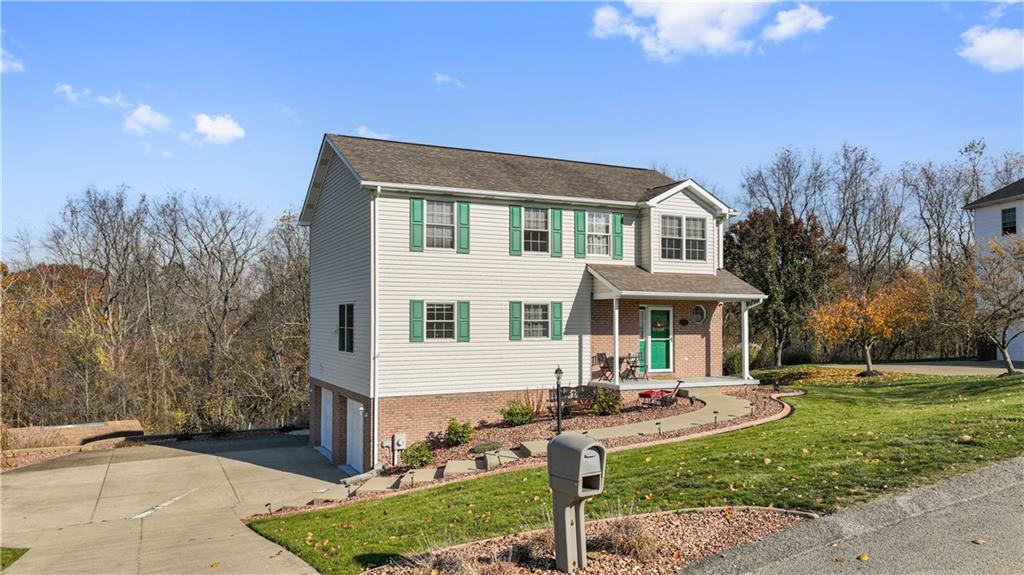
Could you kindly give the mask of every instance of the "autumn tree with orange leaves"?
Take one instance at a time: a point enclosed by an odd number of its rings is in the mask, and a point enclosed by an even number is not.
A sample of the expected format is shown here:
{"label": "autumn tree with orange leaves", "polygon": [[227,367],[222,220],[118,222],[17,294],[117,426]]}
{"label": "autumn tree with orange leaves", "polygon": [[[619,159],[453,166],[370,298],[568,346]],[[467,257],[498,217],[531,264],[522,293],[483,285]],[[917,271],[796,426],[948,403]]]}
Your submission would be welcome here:
{"label": "autumn tree with orange leaves", "polygon": [[858,375],[866,377],[880,374],[874,368],[872,360],[872,349],[878,343],[890,340],[898,330],[924,318],[920,299],[921,291],[914,282],[905,280],[880,291],[861,296],[847,295],[835,302],[818,306],[812,313],[813,327],[821,339],[829,345],[853,344],[862,352],[867,370]]}

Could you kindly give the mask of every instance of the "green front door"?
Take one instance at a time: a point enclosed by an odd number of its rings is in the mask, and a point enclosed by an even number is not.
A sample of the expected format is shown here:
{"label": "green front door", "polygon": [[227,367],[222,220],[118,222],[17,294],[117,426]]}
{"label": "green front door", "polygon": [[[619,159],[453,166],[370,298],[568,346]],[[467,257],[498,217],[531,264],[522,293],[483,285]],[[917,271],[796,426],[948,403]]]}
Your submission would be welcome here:
{"label": "green front door", "polygon": [[670,370],[671,344],[671,312],[667,310],[652,309],[649,314],[650,344],[650,363],[649,368],[654,371],[660,370],[665,371]]}

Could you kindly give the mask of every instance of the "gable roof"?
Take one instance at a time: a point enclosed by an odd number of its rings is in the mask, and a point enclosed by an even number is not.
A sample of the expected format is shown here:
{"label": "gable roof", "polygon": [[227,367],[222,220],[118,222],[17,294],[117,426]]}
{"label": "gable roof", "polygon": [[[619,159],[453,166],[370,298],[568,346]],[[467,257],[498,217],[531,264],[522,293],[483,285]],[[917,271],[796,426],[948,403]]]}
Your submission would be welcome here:
{"label": "gable roof", "polygon": [[587,264],[587,271],[603,283],[620,297],[659,297],[677,299],[712,299],[722,301],[758,300],[767,297],[762,292],[725,270],[717,270],[715,274],[675,273],[653,273],[636,266],[613,264]]}
{"label": "gable roof", "polygon": [[363,181],[426,185],[444,187],[631,202],[643,201],[653,188],[673,183],[672,179],[652,169],[631,167],[486,151],[329,134],[328,139],[344,157]]}
{"label": "gable roof", "polygon": [[1024,178],[1022,178],[966,205],[964,209],[974,209],[987,205],[1019,197],[1024,197]]}

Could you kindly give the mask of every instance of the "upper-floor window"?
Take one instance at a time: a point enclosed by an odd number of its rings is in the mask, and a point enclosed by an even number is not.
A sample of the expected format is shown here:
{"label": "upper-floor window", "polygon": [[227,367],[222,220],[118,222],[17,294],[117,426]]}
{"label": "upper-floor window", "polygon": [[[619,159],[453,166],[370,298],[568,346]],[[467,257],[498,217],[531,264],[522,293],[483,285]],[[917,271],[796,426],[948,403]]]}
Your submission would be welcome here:
{"label": "upper-floor window", "polygon": [[426,339],[431,340],[455,340],[455,312],[453,303],[426,303]]}
{"label": "upper-floor window", "polygon": [[354,304],[343,304],[339,306],[339,322],[338,327],[339,341],[338,346],[339,351],[349,352],[353,352],[354,348]]}
{"label": "upper-floor window", "polygon": [[586,212],[587,220],[586,251],[587,255],[609,255],[611,243],[611,221],[609,213],[593,212]]}
{"label": "upper-floor window", "polygon": [[531,252],[542,252],[547,253],[549,250],[549,213],[547,208],[534,208],[526,207],[524,210],[524,216],[523,220],[524,226],[523,247],[524,251]]}
{"label": "upper-floor window", "polygon": [[523,333],[526,338],[547,338],[549,335],[549,308],[547,304],[524,304],[523,329]]}
{"label": "upper-floor window", "polygon": [[1001,210],[1001,229],[1003,235],[1013,235],[1017,233],[1017,229],[1016,208],[1007,208]]}
{"label": "upper-floor window", "polygon": [[687,217],[685,220],[685,260],[693,260],[706,261],[707,255],[706,221],[702,218],[693,218]]}
{"label": "upper-floor window", "polygon": [[682,218],[678,216],[663,215],[661,221],[661,259],[683,260],[683,227]]}
{"label": "upper-floor window", "polygon": [[455,217],[454,212],[455,204],[450,202],[426,200],[426,247],[431,248],[454,249],[455,235]]}

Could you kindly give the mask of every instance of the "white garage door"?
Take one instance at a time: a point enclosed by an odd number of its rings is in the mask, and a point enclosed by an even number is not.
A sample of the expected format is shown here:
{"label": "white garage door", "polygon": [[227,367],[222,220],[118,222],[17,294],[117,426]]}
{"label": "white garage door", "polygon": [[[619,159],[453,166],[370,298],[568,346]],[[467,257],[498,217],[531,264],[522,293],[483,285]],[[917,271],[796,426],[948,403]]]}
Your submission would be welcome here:
{"label": "white garage door", "polygon": [[349,398],[346,402],[347,406],[346,417],[347,421],[346,438],[346,464],[359,472],[363,472],[363,413],[362,404]]}

